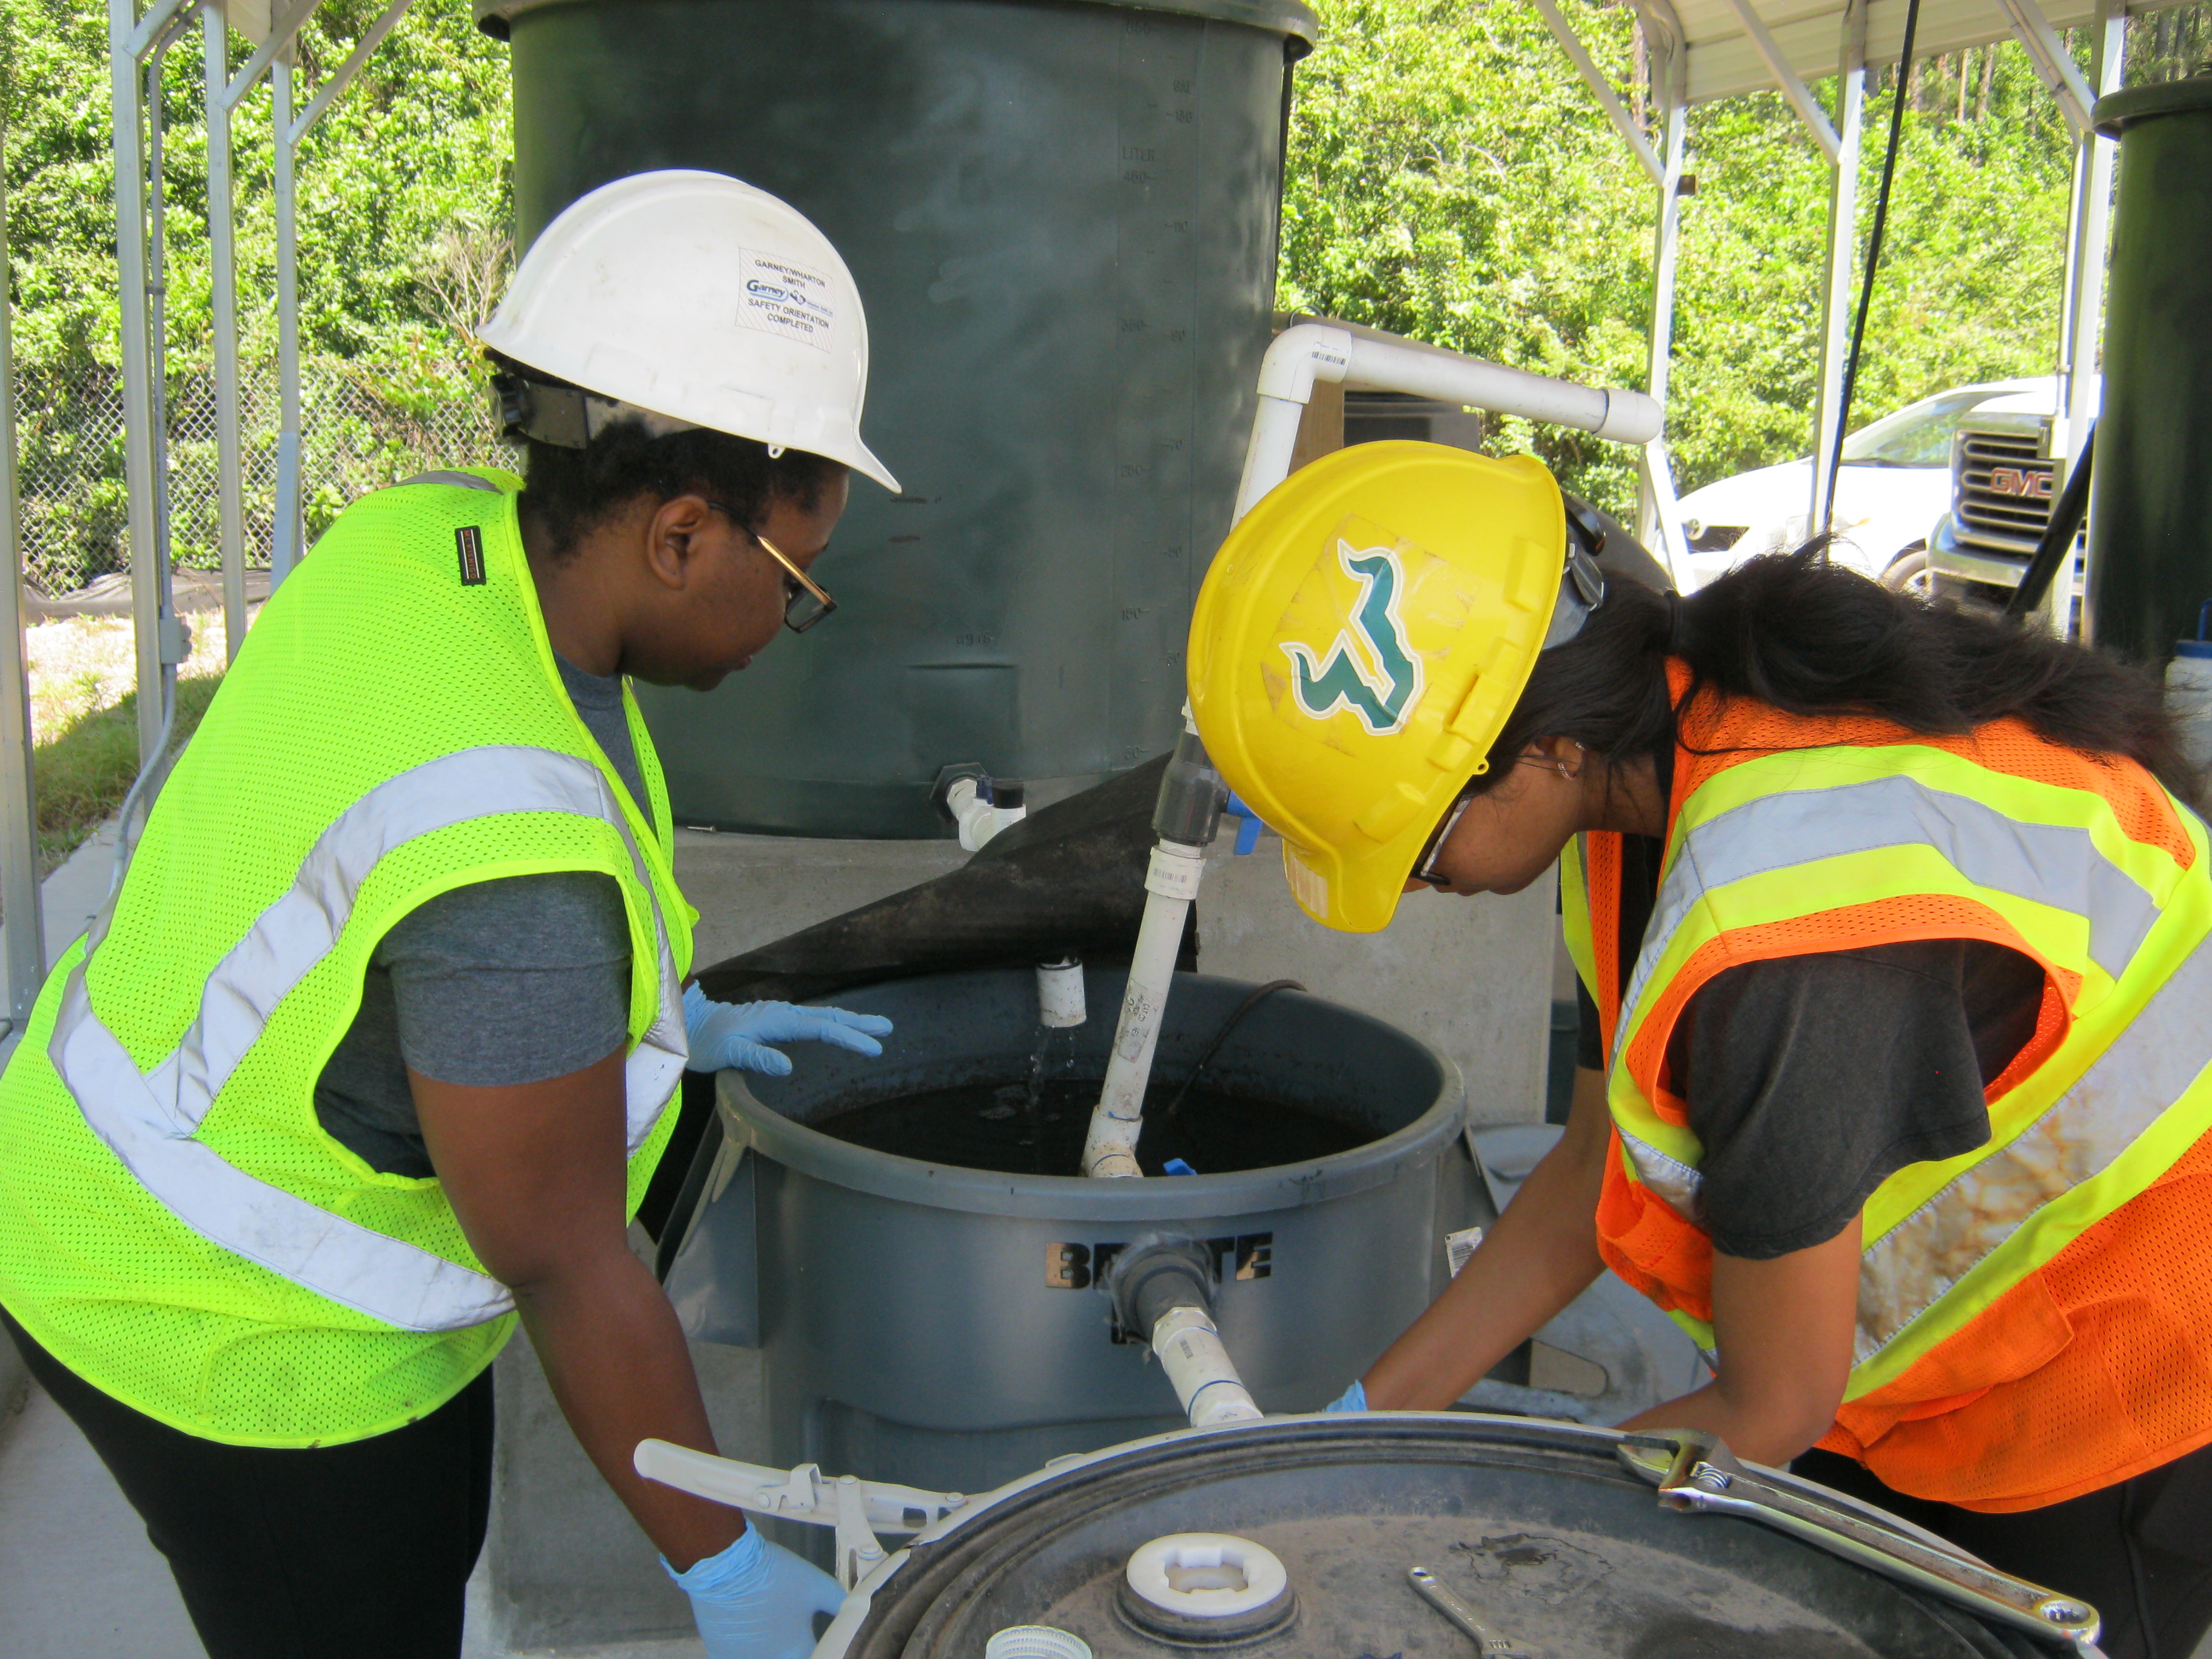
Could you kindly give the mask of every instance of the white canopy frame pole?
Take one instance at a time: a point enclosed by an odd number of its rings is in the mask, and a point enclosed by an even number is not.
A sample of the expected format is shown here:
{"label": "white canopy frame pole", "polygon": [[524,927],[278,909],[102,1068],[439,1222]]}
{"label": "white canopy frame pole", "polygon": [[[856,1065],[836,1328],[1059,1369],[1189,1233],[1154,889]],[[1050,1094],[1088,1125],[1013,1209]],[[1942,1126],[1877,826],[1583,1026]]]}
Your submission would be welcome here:
{"label": "white canopy frame pole", "polygon": [[[2095,417],[2095,392],[2104,307],[2105,270],[2108,252],[2112,185],[2118,145],[2114,141],[2085,129],[2076,153],[2077,190],[2068,250],[2067,336],[2062,346],[2061,375],[2065,392],[2065,453],[2069,460],[2080,453],[2081,438]],[[2100,0],[2093,31],[2092,90],[2098,99],[2120,88],[2124,68],[2126,13],[2110,0]]]}
{"label": "white canopy frame pole", "polygon": [[[173,678],[187,636],[172,611],[161,490],[163,444],[156,388],[166,368],[149,278],[160,257],[157,240],[149,262],[147,88],[157,97],[160,55],[188,31],[194,14],[204,9],[204,96],[208,117],[211,313],[216,362],[219,492],[228,650],[234,658],[245,630],[242,452],[238,406],[237,311],[231,114],[266,70],[271,77],[281,404],[276,520],[272,545],[272,587],[297,562],[301,550],[301,458],[295,162],[299,144],[408,9],[411,0],[392,0],[295,119],[293,77],[296,33],[317,9],[320,0],[295,0],[281,16],[270,15],[253,52],[235,75],[228,75],[229,0],[159,0],[140,18],[135,0],[107,0],[125,428],[125,473],[137,666],[140,772],[121,813],[115,883],[119,885],[131,852],[133,810],[157,781],[173,713]],[[0,768],[6,759],[6,713],[0,706]],[[0,827],[0,889],[6,884],[4,828]],[[5,818],[7,779],[0,776],[0,821]],[[143,84],[141,70],[151,54],[155,61]]]}
{"label": "white canopy frame pole", "polygon": [[354,51],[295,118],[295,37],[319,2],[309,0],[288,23],[284,40],[270,60],[275,155],[273,191],[276,225],[280,402],[276,511],[270,572],[271,593],[291,572],[305,552],[302,498],[302,427],[297,282],[297,170],[300,146],[308,132],[342,94],[384,38],[405,14],[412,0],[392,0],[364,33]]}
{"label": "white canopy frame pole", "polygon": [[227,660],[234,660],[246,629],[237,319],[234,200],[233,178],[231,100],[227,97],[228,26],[220,9],[211,6],[203,14],[211,324],[213,344],[218,471],[217,489],[223,614],[225,618]]}
{"label": "white canopy frame pole", "polygon": [[156,35],[180,7],[173,2],[149,14],[143,28],[133,0],[108,0],[112,147],[114,168],[119,315],[118,329],[124,393],[125,495],[136,646],[137,720],[141,765],[152,763],[161,746],[164,723],[161,692],[160,564],[166,550],[157,548],[155,495],[159,447],[153,411],[148,289],[147,191],[140,63]]}
{"label": "white canopy frame pole", "polygon": [[[1686,131],[1681,30],[1667,0],[1649,0],[1642,9],[1653,53],[1653,85],[1662,111],[1664,153],[1656,149],[1554,0],[1534,0],[1538,9],[1601,109],[1658,189],[1648,382],[1650,395],[1664,409],[1670,356],[1674,276],[1679,235],[1679,198]],[[1662,434],[1643,447],[1639,465],[1638,537],[1656,550],[1679,585],[1687,568],[1666,446]]]}
{"label": "white canopy frame pole", "polygon": [[[1846,412],[1841,406],[1844,361],[1848,352],[1853,316],[1850,278],[1856,264],[1857,202],[1866,65],[1869,0],[1849,0],[1841,23],[1842,43],[1837,83],[1836,146],[1830,153],[1832,179],[1821,310],[1822,341],[1814,434],[1814,450],[1807,535],[1819,535],[1831,526],[1836,478],[1829,465]],[[1899,95],[1907,68],[1899,65]],[[1736,1],[1747,12],[1747,0]]]}
{"label": "white canopy frame pole", "polygon": [[[2053,447],[2063,458],[2065,476],[2070,477],[2097,414],[2100,344],[2117,143],[2086,125],[2078,129],[2074,205],[2066,257],[2065,331],[2061,343],[2059,370],[2062,400]],[[2120,88],[2124,70],[2126,11],[2112,0],[2099,0],[2092,34],[2091,89],[2095,99]],[[2070,631],[2074,593],[2070,571],[2066,579],[2051,583],[2041,609],[2043,624],[2063,635]]]}
{"label": "white canopy frame pole", "polygon": [[0,923],[3,921],[8,1023],[18,1026],[27,1019],[45,977],[42,899],[37,868],[34,768],[23,628],[23,576],[18,502],[9,272],[6,235],[5,169],[0,167],[0,556],[5,558],[4,595],[0,595]]}
{"label": "white canopy frame pole", "polygon": [[[1647,390],[1663,412],[1668,405],[1676,269],[1679,252],[1682,187],[1686,159],[1686,56],[1679,24],[1664,0],[1656,0],[1664,13],[1646,20],[1646,37],[1652,48],[1652,86],[1662,112],[1663,161],[1659,180],[1653,261],[1652,309],[1648,333]],[[1658,551],[1678,589],[1682,586],[1691,570],[1674,487],[1669,449],[1663,431],[1644,447],[1641,460],[1638,534],[1646,547]]]}
{"label": "white canopy frame pole", "polygon": [[1536,6],[1602,110],[1653,181],[1661,181],[1664,170],[1662,163],[1635,120],[1553,0],[1534,0]]}
{"label": "white canopy frame pole", "polygon": [[[2088,132],[2089,109],[2095,98],[2064,45],[2034,0],[1996,0],[1996,4],[2009,21],[2013,33],[2024,47],[2039,78],[2051,94],[2077,137]],[[2100,18],[2105,7],[2099,5]]]}

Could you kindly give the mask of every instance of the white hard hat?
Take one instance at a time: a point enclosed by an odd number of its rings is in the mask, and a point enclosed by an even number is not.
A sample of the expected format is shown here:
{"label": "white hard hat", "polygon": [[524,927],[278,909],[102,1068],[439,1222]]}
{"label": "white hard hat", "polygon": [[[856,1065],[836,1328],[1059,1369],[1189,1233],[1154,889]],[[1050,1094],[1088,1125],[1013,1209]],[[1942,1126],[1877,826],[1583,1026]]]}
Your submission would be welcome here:
{"label": "white hard hat", "polygon": [[574,424],[576,444],[616,416],[637,416],[659,433],[701,427],[841,461],[896,493],[900,485],[859,435],[869,357],[865,314],[852,276],[835,247],[808,219],[781,199],[723,173],[666,169],[609,182],[572,203],[538,235],[522,260],[495,316],[477,331],[481,343],[517,363],[597,394]]}

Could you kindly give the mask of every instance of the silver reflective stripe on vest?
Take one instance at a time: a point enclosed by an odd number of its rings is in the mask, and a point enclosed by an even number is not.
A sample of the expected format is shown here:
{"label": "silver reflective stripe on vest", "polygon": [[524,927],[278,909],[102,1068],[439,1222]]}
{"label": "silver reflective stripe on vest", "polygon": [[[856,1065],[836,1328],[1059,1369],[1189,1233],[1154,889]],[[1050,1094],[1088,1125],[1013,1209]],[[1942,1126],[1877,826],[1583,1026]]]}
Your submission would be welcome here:
{"label": "silver reflective stripe on vest", "polygon": [[454,470],[431,470],[413,476],[387,488],[404,488],[419,484],[428,484],[469,489],[495,494],[504,494],[499,485],[475,474]]}
{"label": "silver reflective stripe on vest", "polygon": [[220,1091],[283,1000],[338,944],[362,885],[385,855],[411,840],[459,823],[511,813],[554,811],[605,820],[617,828],[653,907],[660,996],[658,1017],[625,1062],[627,1137],[634,1152],[658,1117],[684,1065],[685,1036],[676,976],[657,891],[604,775],[591,762],[555,751],[520,746],[487,746],[442,757],[379,785],[346,811],[317,840],[287,893],[264,910],[207,977],[198,1016],[168,1056],[145,1074],[91,1009],[83,979],[96,942],[70,975],[48,1048],[51,1060],[88,1122],[155,1198],[197,1233],[318,1293],[399,1328],[428,1331],[466,1328],[507,1310],[512,1301],[495,1280],[404,1242],[359,1226],[237,1169],[192,1137]]}
{"label": "silver reflective stripe on vest", "polygon": [[2077,1081],[2035,1121],[2005,1146],[1961,1173],[1866,1250],[1862,1264],[1855,1358],[1864,1364],[2041,1209],[2100,1175],[2187,1091],[2212,1060],[2212,939],[2203,941]]}
{"label": "silver reflective stripe on vest", "polygon": [[2081,916],[2088,923],[2091,957],[2117,981],[2160,914],[2157,904],[2142,887],[2101,854],[2087,830],[2023,823],[1970,797],[1937,789],[1911,776],[1892,775],[1861,783],[1759,796],[1692,829],[1672,860],[1622,1009],[1634,1010],[1654,969],[1691,910],[1712,890],[1746,878],[1844,854],[1914,845],[1931,847],[1974,884]]}
{"label": "silver reflective stripe on vest", "polygon": [[1703,1179],[1699,1171],[1626,1132],[1620,1131],[1623,1145],[1636,1169],[1639,1182],[1662,1199],[1686,1219],[1695,1219],[1695,1206]]}

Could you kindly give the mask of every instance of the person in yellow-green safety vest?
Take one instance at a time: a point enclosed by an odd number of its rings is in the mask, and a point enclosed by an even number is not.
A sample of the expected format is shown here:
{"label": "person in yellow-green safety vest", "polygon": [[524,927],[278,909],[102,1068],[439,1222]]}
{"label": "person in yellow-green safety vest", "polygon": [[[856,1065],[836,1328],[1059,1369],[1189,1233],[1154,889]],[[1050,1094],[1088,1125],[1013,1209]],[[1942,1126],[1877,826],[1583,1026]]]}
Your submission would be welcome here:
{"label": "person in yellow-green safety vest", "polygon": [[1516,893],[1559,866],[1567,942],[1584,986],[1588,1049],[1564,1133],[1447,1291],[1332,1409],[1446,1408],[1608,1268],[1671,1314],[1715,1364],[1713,1382],[1625,1425],[1692,1429],[1899,1512],[2002,1569],[2098,1607],[2113,1657],[2185,1659],[2212,1619],[2212,848],[2152,675],[2046,635],[1916,601],[1828,562],[1820,546],[1747,562],[1686,599],[1626,578],[1606,527],[1533,462],[1386,442],[1324,457],[1269,494],[1235,530],[1208,573],[1193,622],[1189,685],[1196,726],[1228,784],[1281,835],[1291,894],[1315,921],[1350,932],[1384,927],[1404,892]]}
{"label": "person in yellow-green safety vest", "polygon": [[713,1659],[779,1659],[811,1648],[813,1618],[841,1600],[836,1582],[747,1529],[738,1512],[642,1480],[631,1466],[641,1439],[714,1448],[678,1319],[624,1234],[674,1122],[671,1099],[684,1066],[788,1072],[779,1042],[814,1039],[872,1055],[889,1022],[828,1009],[709,1003],[685,984],[694,918],[672,878],[666,792],[628,680],[708,689],[832,606],[813,576],[857,472],[897,489],[860,435],[868,345],[860,298],[836,250],[786,203],[721,174],[671,171],[618,179],[574,202],[534,242],[482,337],[494,355],[511,435],[527,442],[526,482],[489,470],[431,473],[356,501],[270,600],[158,800],[115,904],[55,969],[0,1085],[0,1314],[36,1377],[82,1429],[144,1521],[213,1659],[408,1659],[460,1651],[463,1593],[486,1530],[492,1452],[490,1362],[520,1318],[576,1437],[687,1591]]}

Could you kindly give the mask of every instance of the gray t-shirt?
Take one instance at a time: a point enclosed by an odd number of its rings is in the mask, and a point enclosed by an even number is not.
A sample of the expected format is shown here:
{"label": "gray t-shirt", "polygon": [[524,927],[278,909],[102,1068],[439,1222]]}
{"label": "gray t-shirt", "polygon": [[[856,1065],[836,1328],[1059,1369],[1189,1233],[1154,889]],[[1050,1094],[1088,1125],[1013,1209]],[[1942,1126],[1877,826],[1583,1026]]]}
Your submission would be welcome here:
{"label": "gray t-shirt", "polygon": [[[314,1103],[324,1129],[380,1172],[421,1178],[434,1175],[420,1130],[407,1069],[443,1082],[481,1086],[527,1083],[563,1075],[599,1060],[626,1041],[630,990],[630,938],[619,886],[603,873],[577,872],[501,878],[453,890],[422,904],[389,929],[370,957],[359,1012],[317,1080]],[[646,800],[618,678],[592,676],[556,658],[564,684],[582,720],[639,804]]]}

